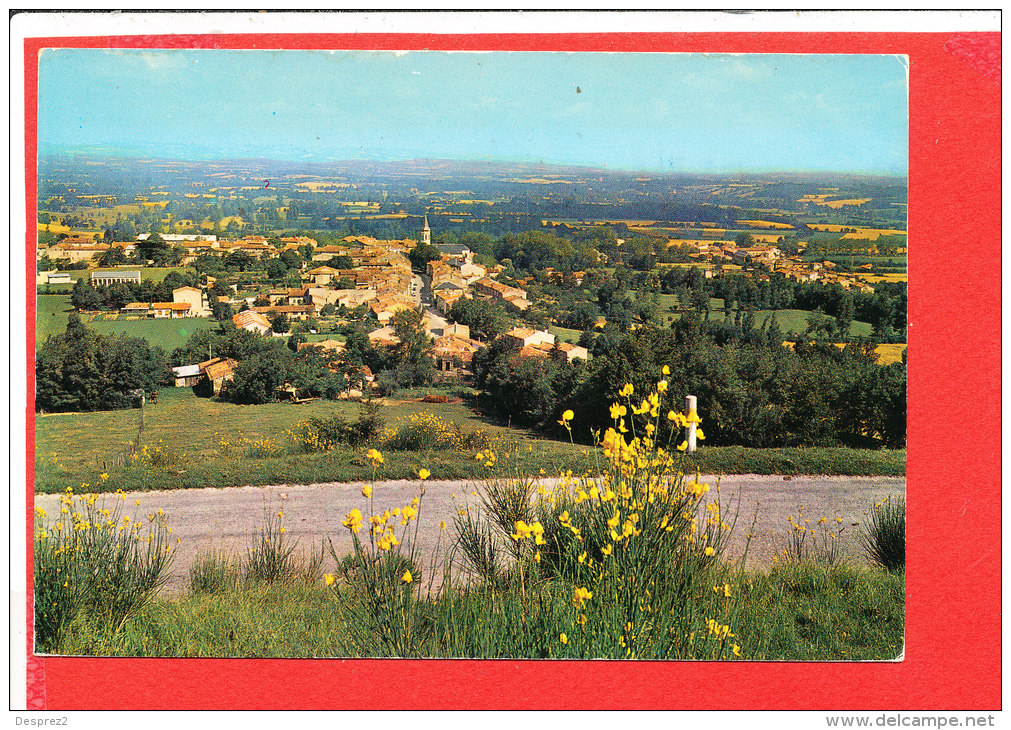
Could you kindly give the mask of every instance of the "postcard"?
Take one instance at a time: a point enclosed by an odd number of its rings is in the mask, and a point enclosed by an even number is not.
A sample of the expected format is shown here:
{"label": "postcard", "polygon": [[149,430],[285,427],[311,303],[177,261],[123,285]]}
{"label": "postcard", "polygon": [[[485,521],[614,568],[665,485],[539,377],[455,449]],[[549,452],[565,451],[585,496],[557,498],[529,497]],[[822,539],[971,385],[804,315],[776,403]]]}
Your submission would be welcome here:
{"label": "postcard", "polygon": [[999,709],[999,598],[1000,555],[999,406],[999,39],[986,14],[949,17],[966,32],[897,31],[903,21],[930,27],[931,14],[841,14],[842,32],[822,32],[830,18],[666,13],[544,14],[545,33],[517,14],[161,14],[114,17],[48,15],[25,19],[14,113],[23,110],[24,155],[11,196],[24,277],[10,360],[24,409],[23,490],[23,624],[11,632],[28,710],[137,709],[437,709],[894,710]]}

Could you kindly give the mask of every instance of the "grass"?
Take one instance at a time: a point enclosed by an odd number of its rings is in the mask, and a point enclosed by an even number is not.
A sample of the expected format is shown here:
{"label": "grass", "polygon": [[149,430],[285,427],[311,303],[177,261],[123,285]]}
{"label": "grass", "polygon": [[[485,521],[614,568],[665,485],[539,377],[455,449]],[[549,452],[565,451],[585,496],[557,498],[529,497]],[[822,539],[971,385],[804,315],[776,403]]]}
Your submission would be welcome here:
{"label": "grass", "polygon": [[126,320],[122,319],[110,320],[96,319],[86,322],[87,326],[100,334],[111,336],[126,335],[145,338],[153,345],[161,346],[168,355],[177,347],[182,347],[195,331],[217,329],[218,322],[208,318],[195,318]]}
{"label": "grass", "polygon": [[[200,591],[171,598],[156,598],[129,620],[114,637],[101,639],[88,634],[84,626],[74,626],[63,648],[66,654],[90,653],[114,656],[251,657],[315,658],[353,656],[353,628],[325,584],[295,580],[270,584],[238,581],[217,592]],[[890,660],[903,652],[905,576],[854,565],[827,567],[797,564],[773,567],[770,571],[750,571],[737,578],[732,589],[739,592],[740,600],[733,630],[745,660],[805,660],[809,661]],[[434,657],[507,656],[512,628],[505,623],[509,616],[503,603],[491,604],[482,592],[460,591],[453,596],[453,607],[468,635],[437,634],[426,642],[421,655]],[[478,630],[499,639],[483,652],[460,644]],[[419,608],[426,625],[445,608],[433,601],[421,601]],[[562,645],[555,642],[555,657]]]}
{"label": "grass", "polygon": [[[114,336],[122,334],[145,338],[154,345],[161,346],[167,354],[177,347],[183,346],[188,338],[196,331],[217,328],[218,322],[208,318],[152,319],[128,320],[120,317],[109,319],[101,315],[97,317],[84,317],[85,323],[89,328],[103,335]],[[69,295],[38,295],[37,300],[36,349],[50,336],[62,334],[66,330],[67,315],[72,309]]]}
{"label": "grass", "polygon": [[827,567],[803,563],[776,566],[767,572],[747,573],[741,583],[741,611],[738,616],[737,633],[752,639],[746,646],[748,658],[766,660],[888,660],[897,658],[903,651],[905,587],[904,574],[891,574],[854,565]]}
{"label": "grass", "polygon": [[548,332],[555,335],[557,341],[562,342],[562,341],[576,344],[583,333],[579,330],[553,325],[548,326]]}
{"label": "grass", "polygon": [[[757,326],[762,326],[768,317],[775,314],[780,328],[784,333],[794,332],[801,334],[807,329],[807,319],[811,314],[806,310],[784,309],[782,310],[755,310],[755,321]],[[672,317],[679,320],[677,295],[662,293],[659,297],[663,318]],[[850,335],[863,337],[870,336],[873,332],[873,326],[865,322],[853,321],[850,328]],[[718,322],[724,315],[724,299],[710,298],[710,320]]]}
{"label": "grass", "polygon": [[[244,406],[195,397],[189,388],[161,389],[157,403],[144,408],[143,444],[162,455],[162,466],[131,466],[119,464],[139,429],[140,409],[79,414],[54,414],[36,417],[36,492],[55,493],[84,482],[95,486],[100,473],[110,474],[101,488],[106,491],[192,488],[363,480],[372,476],[361,449],[340,448],[319,454],[269,456],[269,448],[253,459],[237,453],[222,453],[221,440],[271,441],[303,420],[328,417],[339,412],[353,421],[360,410],[355,403],[318,401],[297,405],[286,403]],[[878,451],[837,448],[747,449],[740,447],[702,447],[692,460],[703,473],[818,474],[897,476],[905,474],[905,450]],[[407,421],[412,414],[429,413],[465,429],[486,431],[492,438],[512,443],[514,465],[535,475],[543,466],[550,474],[566,468],[579,473],[595,466],[589,449],[535,437],[531,432],[509,429],[482,420],[465,402],[448,404],[404,402],[383,406],[382,413],[388,427]],[[385,479],[410,478],[422,465],[448,479],[473,477],[483,472],[470,451],[402,451],[389,453],[384,469]]]}
{"label": "grass", "polygon": [[[160,267],[133,265],[118,265],[120,266],[100,267],[96,269],[104,271],[109,270],[140,271],[142,281],[153,281],[157,283],[163,281],[170,272],[176,272],[182,274],[193,273],[193,269],[185,267]],[[70,276],[71,280],[75,282],[81,279],[89,282],[92,270],[72,270],[67,272]]]}

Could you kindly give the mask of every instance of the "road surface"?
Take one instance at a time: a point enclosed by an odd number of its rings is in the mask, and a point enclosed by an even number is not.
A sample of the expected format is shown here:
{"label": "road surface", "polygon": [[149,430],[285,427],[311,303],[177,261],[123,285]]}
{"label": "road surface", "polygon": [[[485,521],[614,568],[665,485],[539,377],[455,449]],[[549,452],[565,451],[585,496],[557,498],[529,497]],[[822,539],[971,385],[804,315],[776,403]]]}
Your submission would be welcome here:
{"label": "road surface", "polygon": [[[339,553],[351,552],[349,531],[340,525],[349,511],[356,507],[366,513],[361,483],[328,483],[307,485],[205,489],[128,493],[125,512],[130,515],[138,498],[141,503],[136,509],[143,515],[162,507],[179,542],[167,589],[172,592],[186,590],[189,567],[197,555],[208,550],[222,550],[243,558],[252,536],[267,516],[283,509],[286,533],[299,542],[299,551],[330,537]],[[846,556],[863,560],[858,537],[868,509],[876,502],[892,494],[905,494],[905,478],[804,476],[798,477],[740,475],[723,477],[720,484],[723,501],[733,496],[739,516],[728,555],[741,556],[756,508],[758,513],[746,562],[752,567],[768,565],[785,543],[790,529],[786,518],[801,508],[812,523],[824,515],[833,523],[838,516],[842,521],[841,545]],[[437,546],[444,548],[452,534],[452,518],[467,501],[476,506],[473,482],[426,481],[419,522],[418,542],[424,567]],[[373,493],[373,512],[405,506],[421,491],[419,481],[392,481],[376,483]],[[58,513],[57,495],[37,495],[34,502],[52,514]],[[702,479],[715,487],[716,478],[711,476]],[[442,520],[450,529],[440,530]],[[103,497],[111,504],[114,495]],[[324,566],[334,565],[328,558]]]}

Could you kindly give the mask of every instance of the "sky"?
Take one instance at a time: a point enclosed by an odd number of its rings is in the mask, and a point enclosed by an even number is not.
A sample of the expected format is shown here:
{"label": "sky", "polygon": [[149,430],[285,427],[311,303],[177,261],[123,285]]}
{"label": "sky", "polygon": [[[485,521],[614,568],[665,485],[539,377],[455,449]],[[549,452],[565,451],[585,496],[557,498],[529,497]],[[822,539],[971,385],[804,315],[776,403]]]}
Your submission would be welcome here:
{"label": "sky", "polygon": [[187,159],[258,157],[292,161],[439,159],[512,161],[668,172],[830,171],[906,175],[908,142],[907,69],[903,57],[887,55],[661,54],[654,53],[278,51],[48,49],[40,57],[38,134],[41,152],[87,149]]}

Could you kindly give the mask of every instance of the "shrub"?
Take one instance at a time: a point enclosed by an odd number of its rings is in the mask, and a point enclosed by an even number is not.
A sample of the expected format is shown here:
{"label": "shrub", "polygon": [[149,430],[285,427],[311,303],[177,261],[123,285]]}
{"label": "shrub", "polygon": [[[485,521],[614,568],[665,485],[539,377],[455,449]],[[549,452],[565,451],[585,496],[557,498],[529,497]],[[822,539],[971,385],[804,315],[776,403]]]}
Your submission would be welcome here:
{"label": "shrub", "polygon": [[137,466],[159,468],[172,467],[182,464],[187,459],[185,454],[171,447],[163,445],[161,439],[151,446],[144,445],[131,456],[131,463]]}
{"label": "shrub", "polygon": [[277,456],[282,452],[282,446],[277,439],[269,437],[258,437],[254,439],[244,436],[241,433],[234,437],[220,438],[218,442],[218,451],[221,456],[241,458],[267,458]]}
{"label": "shrub", "polygon": [[394,374],[389,371],[381,371],[375,378],[373,385],[373,390],[377,396],[386,398],[394,396],[400,390],[401,386]]}
{"label": "shrub", "polygon": [[299,422],[294,430],[288,432],[296,451],[310,453],[330,450],[338,444],[343,444],[354,447],[368,442],[377,440],[383,429],[384,423],[380,405],[375,403],[361,403],[359,415],[356,421],[349,421],[339,412],[327,418],[316,418]]}
{"label": "shrub", "polygon": [[384,447],[392,451],[420,451],[453,450],[462,451],[487,448],[491,443],[491,438],[488,433],[479,429],[475,430],[464,429],[458,424],[446,420],[428,411],[420,411],[412,414],[406,419],[396,425],[394,430],[385,437]]}
{"label": "shrub", "polygon": [[862,543],[871,562],[891,572],[905,570],[905,496],[893,495],[876,504],[870,513],[866,530],[862,536]]}
{"label": "shrub", "polygon": [[164,582],[167,568],[173,557],[166,518],[162,509],[147,515],[146,522],[136,513],[132,516],[122,514],[123,493],[118,491],[114,507],[97,506],[97,495],[91,494],[76,496],[70,487],[60,499],[61,513],[50,520],[43,510],[36,509],[35,537],[35,638],[37,650],[42,653],[58,653],[71,622],[81,615],[111,634],[117,632],[128,618],[141,609]]}
{"label": "shrub", "polygon": [[[354,547],[352,578],[335,590],[345,623],[353,628],[350,655],[475,656],[719,659],[741,656],[746,639],[734,635],[738,591],[721,559],[736,519],[716,489],[684,474],[683,444],[656,443],[665,381],[639,403],[631,400],[632,385],[621,389],[627,405],[612,404],[612,424],[601,440],[600,478],[574,477],[568,471],[554,488],[528,478],[497,475],[498,453],[487,447],[475,455],[489,471],[478,489],[479,505],[458,510],[453,551],[479,580],[461,588],[447,581],[436,600],[419,604],[412,589],[415,541],[409,523],[418,517],[419,499],[398,510],[369,515],[372,502],[349,513],[342,524],[351,531]],[[440,429],[406,428],[412,447],[439,442]],[[671,423],[666,432],[686,426],[687,418],[663,409]],[[383,462],[381,454],[372,448],[368,456],[376,467]],[[567,428],[575,415],[566,409],[560,423]],[[369,528],[366,538],[357,536],[363,527]],[[398,445],[408,443],[397,430]],[[336,578],[328,576],[328,585],[336,587]],[[371,500],[371,486],[362,491]]]}
{"label": "shrub", "polygon": [[[415,583],[421,576],[414,556],[417,543],[417,520],[424,489],[408,505],[365,517],[359,509],[352,510],[341,524],[350,531],[353,542],[353,556],[343,558],[337,554],[332,542],[328,542],[330,554],[342,569],[346,590],[336,603],[349,630],[352,656],[406,656],[416,654],[429,622],[423,621],[418,610]],[[370,449],[368,456],[376,467],[382,463],[382,456],[376,449]],[[367,511],[372,511],[372,487],[363,488]],[[327,575],[325,584],[339,590],[335,576]],[[367,541],[358,535],[364,526],[368,526]]]}
{"label": "shrub", "polygon": [[247,549],[247,556],[243,567],[246,580],[270,583],[293,579],[298,575],[298,566],[294,554],[296,545],[286,534],[286,529],[283,525],[283,506],[275,513],[270,513],[265,503],[264,508],[264,524],[253,534],[251,544]]}

